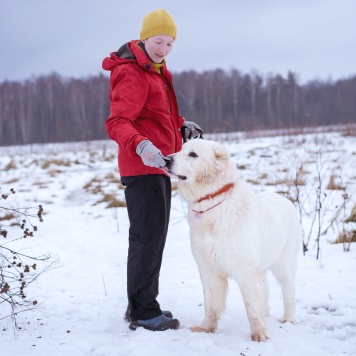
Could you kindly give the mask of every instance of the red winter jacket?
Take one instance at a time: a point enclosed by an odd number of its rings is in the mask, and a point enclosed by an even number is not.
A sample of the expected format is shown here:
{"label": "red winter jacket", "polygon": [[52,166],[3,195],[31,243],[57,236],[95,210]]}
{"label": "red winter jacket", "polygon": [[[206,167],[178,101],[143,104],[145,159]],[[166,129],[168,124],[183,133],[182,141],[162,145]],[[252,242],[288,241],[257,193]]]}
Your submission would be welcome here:
{"label": "red winter jacket", "polygon": [[179,116],[177,102],[172,82],[172,76],[164,64],[161,68],[161,75],[157,72],[144,52],[137,45],[138,41],[131,41],[120,48],[118,52],[111,54],[103,60],[102,69],[111,71],[110,82],[110,115],[106,122],[106,127],[109,137],[118,143],[119,149],[118,163],[121,177],[152,174],[165,174],[162,170],[144,165],[140,156],[136,155],[136,147],[143,140],[149,139],[161,152],[164,156],[179,151],[182,145],[181,129],[184,119]]}

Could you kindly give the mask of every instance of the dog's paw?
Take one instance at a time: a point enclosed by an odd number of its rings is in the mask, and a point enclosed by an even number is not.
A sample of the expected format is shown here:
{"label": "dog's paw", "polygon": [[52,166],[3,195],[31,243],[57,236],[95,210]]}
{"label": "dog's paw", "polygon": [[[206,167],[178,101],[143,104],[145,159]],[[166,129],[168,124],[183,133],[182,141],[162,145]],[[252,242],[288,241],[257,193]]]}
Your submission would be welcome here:
{"label": "dog's paw", "polygon": [[216,330],[212,328],[209,328],[209,329],[198,326],[194,326],[189,329],[193,332],[197,332],[212,333]]}
{"label": "dog's paw", "polygon": [[267,341],[268,339],[268,337],[266,333],[259,331],[260,332],[256,332],[252,333],[251,337],[253,341],[261,342],[262,341]]}
{"label": "dog's paw", "polygon": [[296,322],[294,318],[286,317],[282,317],[284,318],[279,319],[280,323],[285,323],[289,322],[293,324],[296,324]]}

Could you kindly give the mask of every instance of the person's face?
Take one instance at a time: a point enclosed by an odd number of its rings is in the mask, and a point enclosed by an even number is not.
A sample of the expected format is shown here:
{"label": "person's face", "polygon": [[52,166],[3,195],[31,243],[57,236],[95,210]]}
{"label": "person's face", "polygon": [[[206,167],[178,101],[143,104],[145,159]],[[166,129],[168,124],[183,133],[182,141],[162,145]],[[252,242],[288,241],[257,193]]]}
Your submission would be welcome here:
{"label": "person's face", "polygon": [[145,48],[150,58],[156,63],[161,63],[165,58],[171,51],[173,49],[174,39],[174,38],[168,35],[156,35],[158,36],[151,37],[144,40],[143,43],[145,44]]}

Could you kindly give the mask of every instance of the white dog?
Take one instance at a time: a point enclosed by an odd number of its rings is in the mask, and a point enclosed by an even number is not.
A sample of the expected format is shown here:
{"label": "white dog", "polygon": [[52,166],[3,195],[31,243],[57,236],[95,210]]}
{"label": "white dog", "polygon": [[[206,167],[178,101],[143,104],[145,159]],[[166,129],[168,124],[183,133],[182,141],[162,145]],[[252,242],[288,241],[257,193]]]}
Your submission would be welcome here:
{"label": "white dog", "polygon": [[250,325],[252,339],[256,341],[266,340],[268,336],[265,314],[268,315],[268,289],[266,271],[270,269],[281,286],[284,304],[284,314],[280,322],[295,322],[295,280],[298,251],[301,245],[301,229],[296,210],[289,200],[276,194],[262,193],[254,193],[246,182],[238,179],[236,167],[225,148],[213,141],[194,139],[185,144],[180,152],[169,156],[167,166],[169,173],[179,178],[179,191],[188,204],[188,219],[190,227],[192,251],[198,266],[204,291],[205,317],[201,325],[190,328],[196,332],[214,332],[225,306],[229,276],[234,278],[238,284],[241,291]]}

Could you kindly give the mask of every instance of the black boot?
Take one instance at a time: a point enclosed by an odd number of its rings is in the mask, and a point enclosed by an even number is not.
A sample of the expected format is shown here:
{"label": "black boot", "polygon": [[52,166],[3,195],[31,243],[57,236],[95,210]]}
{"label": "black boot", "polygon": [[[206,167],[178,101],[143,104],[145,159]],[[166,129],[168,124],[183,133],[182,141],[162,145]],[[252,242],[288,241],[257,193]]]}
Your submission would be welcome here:
{"label": "black boot", "polygon": [[[127,309],[124,315],[123,319],[128,322],[131,322],[130,311],[129,312],[129,307],[127,307]],[[171,312],[169,311],[162,311],[162,315],[163,315],[169,318],[173,318],[173,316]]]}

